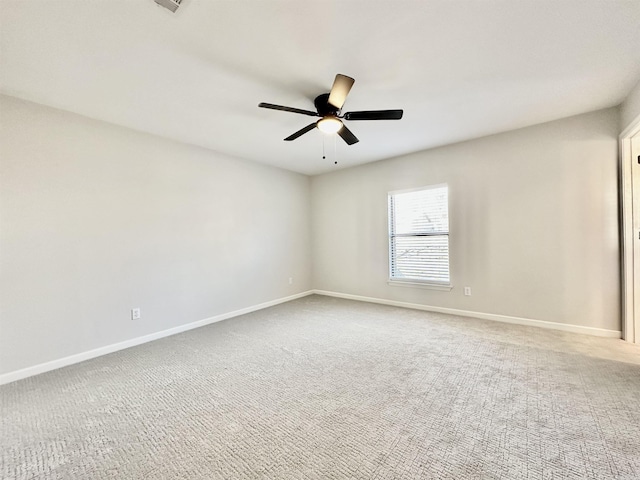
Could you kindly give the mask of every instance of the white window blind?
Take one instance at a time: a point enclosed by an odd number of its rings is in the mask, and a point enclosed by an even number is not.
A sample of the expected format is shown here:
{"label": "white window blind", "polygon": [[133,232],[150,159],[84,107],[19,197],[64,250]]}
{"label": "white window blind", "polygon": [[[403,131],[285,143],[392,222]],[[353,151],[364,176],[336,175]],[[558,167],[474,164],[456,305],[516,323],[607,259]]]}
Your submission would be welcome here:
{"label": "white window blind", "polygon": [[448,185],[439,185],[418,190],[389,194],[390,269],[390,279],[431,283],[449,284],[449,252]]}

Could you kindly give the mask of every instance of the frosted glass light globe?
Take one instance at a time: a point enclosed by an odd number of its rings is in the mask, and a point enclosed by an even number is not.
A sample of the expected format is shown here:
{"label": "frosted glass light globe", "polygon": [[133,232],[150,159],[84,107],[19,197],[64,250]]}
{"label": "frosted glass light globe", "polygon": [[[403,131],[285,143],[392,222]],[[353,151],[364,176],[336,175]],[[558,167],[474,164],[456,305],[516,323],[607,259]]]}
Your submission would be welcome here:
{"label": "frosted glass light globe", "polygon": [[331,134],[337,133],[341,129],[343,125],[341,121],[337,118],[332,116],[327,116],[317,122],[317,126],[322,133]]}

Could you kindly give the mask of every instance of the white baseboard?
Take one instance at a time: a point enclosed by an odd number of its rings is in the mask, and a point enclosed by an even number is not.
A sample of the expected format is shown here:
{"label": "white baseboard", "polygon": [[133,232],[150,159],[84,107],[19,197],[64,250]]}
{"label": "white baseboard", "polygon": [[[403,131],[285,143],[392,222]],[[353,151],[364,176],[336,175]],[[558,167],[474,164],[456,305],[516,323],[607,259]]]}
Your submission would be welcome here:
{"label": "white baseboard", "polygon": [[313,290],[312,293],[322,295],[353,300],[387,305],[454,315],[484,319],[520,325],[539,327],[595,336],[611,338],[621,338],[621,331],[559,323],[533,319],[477,312],[441,307],[418,304],[370,297],[320,290]]}
{"label": "white baseboard", "polygon": [[0,375],[0,385],[9,383],[94,358],[155,340],[231,318],[249,313],[306,296],[311,295],[313,290],[300,293],[255,305],[238,310],[214,316],[208,318],[150,334],[76,354],[11,372]]}

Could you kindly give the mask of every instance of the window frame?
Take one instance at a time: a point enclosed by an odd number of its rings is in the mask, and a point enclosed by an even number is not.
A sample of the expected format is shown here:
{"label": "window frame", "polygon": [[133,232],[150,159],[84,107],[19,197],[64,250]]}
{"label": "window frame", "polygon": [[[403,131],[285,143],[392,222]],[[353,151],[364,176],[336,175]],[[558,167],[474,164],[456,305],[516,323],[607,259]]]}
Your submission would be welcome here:
{"label": "window frame", "polygon": [[[445,291],[449,291],[453,288],[451,280],[450,235],[451,231],[450,226],[450,205],[449,198],[450,189],[448,183],[441,183],[407,189],[389,191],[387,195],[388,237],[388,278],[387,283],[392,286],[396,286],[420,288]],[[447,263],[449,274],[449,281],[439,281],[431,279],[405,278],[392,277],[393,269],[393,240],[395,236],[393,233],[394,228],[392,211],[391,207],[392,203],[392,196],[414,192],[434,189],[443,187],[447,187],[447,232],[433,235],[434,236],[446,236],[448,248]]]}

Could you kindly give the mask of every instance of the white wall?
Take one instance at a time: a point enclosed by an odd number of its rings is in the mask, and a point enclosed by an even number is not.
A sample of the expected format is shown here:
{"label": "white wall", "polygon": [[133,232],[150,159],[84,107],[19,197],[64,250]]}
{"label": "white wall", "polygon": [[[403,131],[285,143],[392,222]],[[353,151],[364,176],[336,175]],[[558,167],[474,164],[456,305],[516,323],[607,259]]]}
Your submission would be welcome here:
{"label": "white wall", "polygon": [[[309,212],[309,177],[220,155],[204,150],[5,96],[0,98],[0,374],[12,371],[301,292],[310,289]],[[142,320],[132,321],[129,317],[132,306],[142,308]],[[289,286],[288,277],[294,277],[294,284]]]}
{"label": "white wall", "polygon": [[621,130],[623,130],[633,122],[640,114],[640,81],[629,94],[623,103],[620,108]]}
{"label": "white wall", "polygon": [[[301,292],[312,288],[391,300],[615,330],[619,330],[619,276],[616,160],[619,111],[611,109],[340,171],[311,178],[241,160],[5,96],[0,98],[0,374],[24,368]],[[452,292],[388,286],[387,191],[445,182],[450,186]],[[141,306],[143,319],[131,322],[128,310]],[[462,286],[472,286],[473,296],[463,297]]]}
{"label": "white wall", "polygon": [[[312,220],[313,284],[316,289],[411,303],[620,331],[617,166],[618,109],[609,109],[554,122],[317,176],[312,178]],[[387,192],[392,191],[447,182],[450,189],[450,250],[453,290],[449,292],[388,285]],[[463,296],[463,286],[472,286],[472,297]]]}

